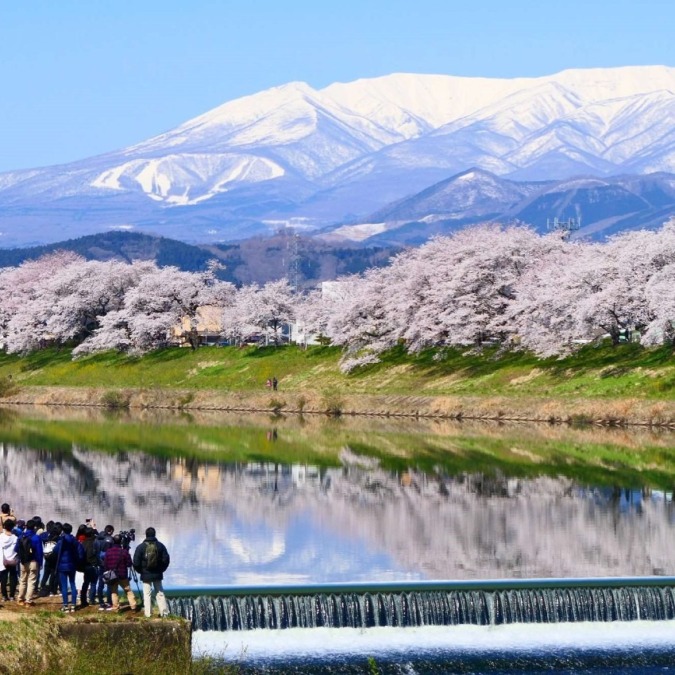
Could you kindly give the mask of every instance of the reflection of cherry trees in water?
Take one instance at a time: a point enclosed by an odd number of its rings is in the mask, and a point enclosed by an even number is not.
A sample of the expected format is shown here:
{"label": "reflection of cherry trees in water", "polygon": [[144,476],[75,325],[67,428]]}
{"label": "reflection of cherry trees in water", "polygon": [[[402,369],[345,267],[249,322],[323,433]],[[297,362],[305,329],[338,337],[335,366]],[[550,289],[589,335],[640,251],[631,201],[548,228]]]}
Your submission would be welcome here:
{"label": "reflection of cherry trees in water", "polygon": [[647,490],[583,487],[566,478],[514,478],[502,475],[425,473],[413,469],[391,471],[346,449],[339,468],[326,468],[270,462],[230,464],[200,462],[193,459],[153,457],[140,452],[111,454],[80,449],[59,453],[4,444],[0,491],[18,513],[78,522],[86,516],[112,523],[119,528],[156,526],[177,554],[176,575],[189,575],[187,560],[195,561],[195,546],[201,551],[192,576],[211,583],[249,579],[287,578],[320,581],[341,580],[366,573],[359,558],[384,578],[456,578],[647,575],[671,572],[675,557],[674,510],[669,494]]}

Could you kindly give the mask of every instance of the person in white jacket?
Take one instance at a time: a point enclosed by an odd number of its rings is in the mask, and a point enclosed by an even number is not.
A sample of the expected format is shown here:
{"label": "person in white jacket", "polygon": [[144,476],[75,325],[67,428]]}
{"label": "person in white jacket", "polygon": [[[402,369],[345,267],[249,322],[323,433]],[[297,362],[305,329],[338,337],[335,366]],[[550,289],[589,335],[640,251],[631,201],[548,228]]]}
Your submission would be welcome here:
{"label": "person in white jacket", "polygon": [[14,521],[7,519],[2,525],[2,530],[0,534],[0,591],[4,601],[14,600],[18,581],[18,555],[15,551],[15,546],[17,541],[17,537],[12,531],[15,525]]}

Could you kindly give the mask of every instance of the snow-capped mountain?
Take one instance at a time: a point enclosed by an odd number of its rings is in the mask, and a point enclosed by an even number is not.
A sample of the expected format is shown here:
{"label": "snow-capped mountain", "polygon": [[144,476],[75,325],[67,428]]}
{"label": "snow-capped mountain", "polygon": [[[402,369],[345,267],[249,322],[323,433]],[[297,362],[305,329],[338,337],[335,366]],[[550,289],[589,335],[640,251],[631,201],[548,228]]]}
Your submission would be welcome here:
{"label": "snow-capped mountain", "polygon": [[292,83],[231,101],[152,139],[121,150],[65,165],[0,174],[0,245],[61,239],[117,227],[134,227],[188,240],[235,239],[287,223],[311,228],[334,223],[361,220],[366,214],[473,166],[520,182],[559,179],[580,175],[606,176],[626,173],[675,172],[675,68],[654,66],[566,71],[542,78],[491,79],[430,75],[401,74],[334,84],[318,91],[303,83]]}

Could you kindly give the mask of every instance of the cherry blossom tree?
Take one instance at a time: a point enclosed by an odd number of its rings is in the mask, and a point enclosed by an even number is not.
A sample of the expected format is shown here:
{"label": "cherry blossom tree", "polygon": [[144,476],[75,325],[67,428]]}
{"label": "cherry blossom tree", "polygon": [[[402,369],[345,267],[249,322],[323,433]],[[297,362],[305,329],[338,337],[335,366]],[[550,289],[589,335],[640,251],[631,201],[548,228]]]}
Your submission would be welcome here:
{"label": "cherry blossom tree", "polygon": [[230,302],[235,288],[231,284],[216,280],[212,271],[197,273],[183,272],[174,267],[158,268],[153,264],[125,294],[121,309],[111,311],[102,318],[98,330],[75,351],[75,355],[108,349],[118,349],[140,354],[169,344],[172,328],[183,326],[188,340],[193,348],[197,348],[198,338],[199,307],[207,305],[222,305]]}
{"label": "cherry blossom tree", "polygon": [[[13,341],[17,325],[10,325],[17,315],[38,301],[46,284],[61,271],[71,266],[83,263],[84,259],[72,252],[58,251],[33,260],[29,260],[16,267],[0,269],[0,341],[8,351],[23,351],[22,347]],[[45,345],[45,340],[43,320],[41,316],[28,313],[24,320],[26,330],[42,335],[38,346]]]}
{"label": "cherry blossom tree", "polygon": [[237,292],[231,307],[226,308],[223,314],[223,324],[226,337],[239,341],[248,335],[255,334],[263,335],[266,343],[280,344],[283,327],[290,324],[295,319],[295,311],[296,299],[286,278],[278,281],[270,282],[261,287],[255,284],[242,287]]}
{"label": "cherry blossom tree", "polygon": [[26,352],[36,349],[46,341],[56,344],[81,343],[99,327],[101,317],[111,311],[121,308],[127,290],[137,284],[142,276],[155,267],[150,263],[135,263],[84,261],[80,260],[59,269],[49,278],[44,280],[36,290],[36,296],[19,309],[10,323],[8,340],[12,351]]}
{"label": "cherry blossom tree", "polygon": [[646,286],[645,293],[651,319],[647,325],[641,337],[642,344],[649,346],[663,344],[675,345],[675,264],[671,264],[664,267],[652,276]]}
{"label": "cherry blossom tree", "polygon": [[579,244],[560,241],[558,245],[550,250],[523,274],[514,287],[515,297],[508,308],[506,321],[510,323],[513,332],[512,339],[514,343],[541,356],[561,355],[571,351],[581,344],[594,338],[593,324],[580,320],[577,310],[589,291],[586,276],[587,270],[594,270],[599,264],[597,248]]}

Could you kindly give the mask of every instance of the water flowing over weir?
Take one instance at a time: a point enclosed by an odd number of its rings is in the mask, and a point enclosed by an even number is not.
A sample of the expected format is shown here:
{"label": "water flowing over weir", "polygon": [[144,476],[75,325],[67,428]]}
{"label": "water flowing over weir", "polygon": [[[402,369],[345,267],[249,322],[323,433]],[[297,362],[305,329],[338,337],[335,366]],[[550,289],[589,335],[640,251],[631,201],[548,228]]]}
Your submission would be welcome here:
{"label": "water flowing over weir", "polygon": [[365,628],[379,626],[401,627],[451,625],[494,625],[516,623],[553,623],[591,621],[595,622],[675,619],[675,578],[665,577],[623,579],[505,580],[482,582],[437,582],[406,584],[332,585],[293,587],[178,589],[168,592],[171,613],[190,619],[194,629],[212,631],[299,628]]}

